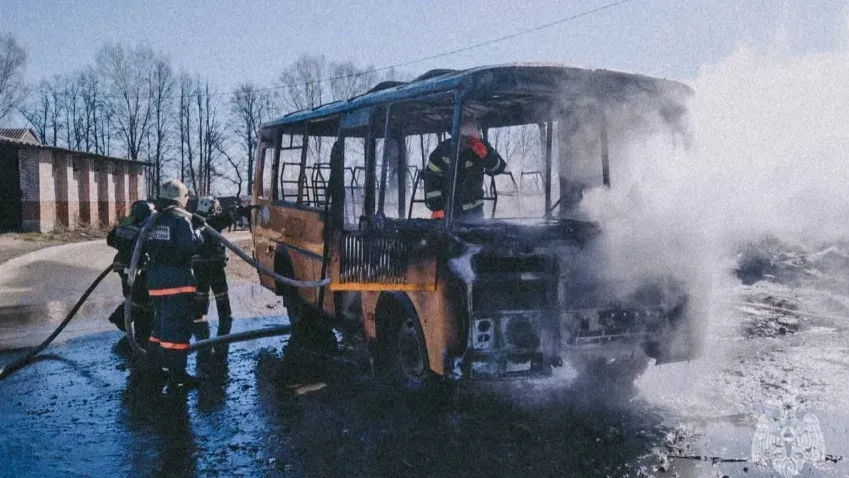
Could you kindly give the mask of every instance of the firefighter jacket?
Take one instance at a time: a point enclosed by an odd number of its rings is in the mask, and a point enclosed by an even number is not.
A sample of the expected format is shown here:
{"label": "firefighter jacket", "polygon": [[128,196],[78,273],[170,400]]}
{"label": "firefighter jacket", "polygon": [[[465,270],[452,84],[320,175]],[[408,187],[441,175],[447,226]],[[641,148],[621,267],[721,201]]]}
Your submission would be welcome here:
{"label": "firefighter jacket", "polygon": [[113,260],[113,271],[123,273],[124,269],[129,267],[132,256],[141,228],[134,217],[130,216],[121,221],[116,227],[111,230],[107,236],[107,245],[114,248],[118,251]]}
{"label": "firefighter jacket", "polygon": [[[217,238],[210,234],[202,229],[203,241],[203,245],[200,249],[198,254],[192,259],[192,264],[204,264],[214,266],[225,267],[228,259],[226,248]],[[232,222],[231,218],[227,214],[223,213],[210,216],[206,221],[208,225],[219,232],[227,228]]]}
{"label": "firefighter jacket", "polygon": [[148,268],[148,287],[151,296],[161,296],[195,292],[195,281],[192,271],[191,264],[192,256],[198,253],[203,244],[203,238],[199,231],[195,230],[189,220],[177,214],[174,207],[163,210],[149,231],[145,245],[145,251],[149,254],[150,262]]}
{"label": "firefighter jacket", "polygon": [[[492,147],[482,140],[466,136],[461,136],[461,141],[457,174],[457,189],[455,195],[455,214],[459,214],[484,204],[484,193],[483,184],[484,174],[492,176],[502,173],[506,168],[506,163]],[[446,197],[451,187],[450,173],[451,155],[451,143],[450,139],[440,143],[429,156],[429,161],[424,171],[425,202],[428,208],[434,211],[444,210],[446,203]]]}

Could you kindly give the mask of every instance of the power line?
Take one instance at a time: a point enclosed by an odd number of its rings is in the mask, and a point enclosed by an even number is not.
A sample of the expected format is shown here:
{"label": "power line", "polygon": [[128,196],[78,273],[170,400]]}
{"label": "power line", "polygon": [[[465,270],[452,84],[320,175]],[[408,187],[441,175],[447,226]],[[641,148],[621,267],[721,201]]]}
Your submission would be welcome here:
{"label": "power line", "polygon": [[[620,0],[599,7],[528,29],[464,47],[383,67],[376,68],[353,74],[333,77],[311,82],[288,84],[258,89],[255,91],[270,91],[285,88],[330,82],[345,79],[354,78],[368,74],[394,69],[469,51],[542,30],[610,9],[626,4],[636,0]],[[231,92],[215,93],[210,95],[234,94]]]}
{"label": "power line", "polygon": [[[627,4],[636,0],[619,0],[563,18],[527,29],[460,48],[455,49],[386,66],[371,69],[351,74],[332,77],[309,82],[285,84],[253,89],[256,92],[264,92],[323,83],[360,77],[365,75],[389,70],[449,56],[473,50],[546,29]],[[233,91],[199,94],[205,97],[212,97],[234,95]],[[101,98],[120,99],[124,96],[116,95],[102,95]],[[161,98],[175,99],[180,95],[165,95]],[[141,97],[149,100],[156,98],[153,96]]]}

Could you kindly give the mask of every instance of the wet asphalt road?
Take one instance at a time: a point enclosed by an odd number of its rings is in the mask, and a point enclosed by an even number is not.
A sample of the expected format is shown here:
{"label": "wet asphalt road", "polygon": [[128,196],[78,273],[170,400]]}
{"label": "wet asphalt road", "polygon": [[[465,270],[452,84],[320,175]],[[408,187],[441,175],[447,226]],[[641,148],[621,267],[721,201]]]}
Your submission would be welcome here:
{"label": "wet asphalt road", "polygon": [[[483,390],[460,390],[447,399],[393,393],[354,366],[309,358],[290,363],[280,351],[286,337],[232,345],[229,364],[220,377],[209,379],[182,399],[163,395],[151,382],[131,372],[121,355],[110,349],[121,334],[108,332],[73,339],[51,349],[51,353],[0,384],[0,410],[7,432],[0,440],[4,476],[82,475],[87,476],[213,475],[280,476],[395,476],[399,475],[512,476],[531,474],[550,476],[624,475],[664,437],[660,412],[644,404],[595,405],[575,399],[567,392],[523,405],[517,399]],[[278,323],[279,319],[238,320],[240,330]],[[1,357],[6,362],[14,356],[8,353]]]}
{"label": "wet asphalt road", "polygon": [[[589,395],[562,369],[557,377],[536,382],[461,387],[446,399],[397,393],[385,388],[358,367],[322,359],[290,359],[284,355],[285,336],[232,345],[228,367],[181,399],[162,395],[153,383],[133,373],[120,353],[112,348],[121,336],[119,332],[102,332],[75,338],[54,347],[43,358],[0,383],[0,411],[6,432],[0,439],[3,476],[402,476],[777,476],[744,463],[719,463],[665,458],[669,453],[739,459],[748,457],[759,405],[774,389],[776,397],[806,394],[812,410],[820,417],[829,453],[838,453],[847,436],[847,416],[841,402],[826,404],[817,396],[831,387],[803,374],[773,387],[766,369],[753,386],[764,394],[730,382],[741,374],[729,370],[714,376],[710,364],[677,364],[651,368],[638,382],[638,396],[619,399]],[[804,341],[799,335],[781,339],[767,338],[757,348],[742,340],[725,350],[751,361],[766,360],[777,351],[801,363],[797,349]],[[843,461],[805,468],[801,476],[847,476],[847,466]],[[238,320],[235,330],[246,330],[286,321],[278,318]],[[830,333],[826,347],[846,347],[846,335]],[[16,355],[7,351],[0,359],[5,364]]]}
{"label": "wet asphalt road", "polygon": [[[115,345],[122,335],[110,329],[98,310],[108,310],[112,304],[91,308],[69,340],[51,346],[41,359],[0,383],[0,414],[5,431],[0,438],[0,476],[553,476],[764,477],[781,475],[751,462],[752,443],[759,417],[779,405],[817,416],[830,461],[800,463],[801,476],[849,476],[846,456],[849,452],[849,298],[826,288],[760,282],[749,287],[732,282],[714,291],[704,357],[698,361],[652,367],[637,381],[634,395],[590,392],[567,366],[550,379],[516,383],[467,384],[446,395],[412,395],[387,389],[361,366],[286,352],[286,335],[231,345],[229,364],[183,398],[163,396],[157,385],[134,372]],[[0,330],[0,344],[12,329],[19,339],[47,336],[60,311],[42,305],[27,307],[0,307],[0,322],[15,325]],[[239,316],[281,313],[279,303],[246,284],[234,285],[234,308]],[[234,332],[285,323],[285,316],[236,320]],[[1,352],[0,366],[10,362],[21,352]]]}

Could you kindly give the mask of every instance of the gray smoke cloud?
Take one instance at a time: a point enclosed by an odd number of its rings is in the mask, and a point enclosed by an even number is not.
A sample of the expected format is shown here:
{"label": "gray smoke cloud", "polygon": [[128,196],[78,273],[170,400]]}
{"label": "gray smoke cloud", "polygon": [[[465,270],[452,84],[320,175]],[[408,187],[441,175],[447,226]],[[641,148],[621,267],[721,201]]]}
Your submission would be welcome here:
{"label": "gray smoke cloud", "polygon": [[699,139],[698,173],[703,179],[695,191],[700,202],[716,204],[705,213],[712,233],[725,240],[767,233],[789,240],[816,241],[846,237],[849,217],[846,190],[849,179],[849,127],[846,122],[849,103],[849,84],[845,80],[849,71],[849,56],[845,47],[838,51],[797,56],[782,56],[774,52],[742,48],[722,62],[703,68],[693,85],[700,92],[694,102],[694,130]]}
{"label": "gray smoke cloud", "polygon": [[[572,214],[600,223],[603,231],[600,241],[581,267],[596,280],[607,284],[602,293],[611,299],[627,301],[627,297],[648,284],[673,278],[681,283],[691,296],[709,289],[704,283],[701,260],[706,247],[698,223],[698,214],[680,201],[688,188],[676,174],[676,169],[687,168],[692,160],[692,138],[688,135],[687,88],[670,88],[668,92],[626,83],[622,90],[569,110],[573,114],[558,127],[557,150],[561,176],[583,188],[582,198]],[[610,187],[604,186],[601,161],[604,133],[607,138],[608,148]],[[561,189],[573,187],[561,182]]]}
{"label": "gray smoke cloud", "polygon": [[[790,242],[814,244],[849,238],[849,198],[846,193],[849,182],[849,113],[849,51],[845,44],[836,51],[791,55],[778,43],[759,48],[744,46],[717,63],[703,66],[697,77],[686,82],[696,93],[686,103],[689,115],[673,120],[653,106],[652,98],[629,94],[629,101],[609,104],[605,108],[610,146],[611,189],[597,187],[584,192],[579,212],[603,224],[606,274],[619,279],[631,279],[660,274],[686,275],[696,290],[707,291],[711,278],[724,276],[718,271],[741,243],[768,235]],[[583,144],[584,157],[577,155],[563,169],[588,184],[600,183],[598,134],[576,127],[570,142]],[[592,112],[578,114],[577,124],[597,124]]]}
{"label": "gray smoke cloud", "polygon": [[[743,326],[727,322],[740,314],[729,314],[728,294],[740,288],[733,269],[740,246],[768,235],[787,242],[816,246],[849,240],[849,67],[849,11],[847,7],[843,44],[834,51],[795,53],[780,41],[757,47],[742,45],[725,58],[702,67],[695,78],[684,80],[695,92],[686,102],[687,114],[678,118],[652,111],[650,100],[607,105],[611,189],[601,186],[599,136],[591,125],[598,121],[594,104],[577,109],[569,138],[555,138],[555,155],[560,146],[577,152],[559,170],[592,187],[584,190],[577,214],[600,223],[603,232],[599,248],[588,255],[594,262],[592,272],[621,287],[619,295],[635,289],[647,278],[670,275],[683,279],[697,303],[698,318],[704,332]],[[712,341],[699,361],[671,366],[664,378],[646,381],[659,388],[649,395],[682,394],[689,386],[698,391],[700,374],[722,369],[729,358],[721,338]],[[521,388],[514,397],[527,401],[559,387],[559,380],[548,384]],[[556,380],[569,374],[557,370]]]}
{"label": "gray smoke cloud", "polygon": [[[732,270],[740,245],[769,236],[814,248],[837,242],[847,243],[849,232],[849,125],[849,81],[849,15],[845,17],[844,45],[831,52],[790,53],[780,41],[762,47],[742,46],[724,59],[701,68],[696,78],[684,81],[696,92],[687,102],[688,114],[681,124],[690,134],[678,133],[662,115],[642,115],[639,104],[608,112],[612,189],[595,188],[585,192],[580,211],[603,225],[604,274],[635,287],[643,277],[667,273],[686,279],[690,293],[698,297],[702,328],[734,326],[726,323],[729,297],[740,285]],[[721,367],[725,357],[722,343],[713,343],[699,363],[686,367],[687,383],[694,382],[701,367]]]}

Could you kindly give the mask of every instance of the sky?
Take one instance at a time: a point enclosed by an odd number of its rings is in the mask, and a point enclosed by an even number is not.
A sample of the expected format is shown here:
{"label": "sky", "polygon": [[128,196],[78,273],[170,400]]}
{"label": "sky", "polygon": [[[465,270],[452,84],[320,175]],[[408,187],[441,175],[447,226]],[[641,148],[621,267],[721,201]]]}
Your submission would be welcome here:
{"label": "sky", "polygon": [[[599,12],[472,50],[402,67],[411,77],[433,68],[458,68],[514,62],[557,62],[583,67],[621,70],[685,81],[697,92],[690,106],[696,153],[668,170],[668,178],[656,173],[642,189],[655,194],[658,204],[675,206],[666,223],[681,223],[698,217],[700,226],[723,232],[746,229],[821,237],[849,237],[849,124],[849,1],[845,0],[631,0]],[[26,77],[31,83],[55,74],[68,74],[93,63],[96,53],[106,42],[145,43],[170,57],[175,69],[208,78],[214,92],[228,91],[245,80],[270,86],[285,67],[302,54],[325,55],[328,59],[382,67],[405,63],[524,31],[607,5],[615,0],[528,1],[482,0],[373,1],[347,0],[209,2],[161,0],[126,2],[87,0],[0,0],[0,33],[13,34],[28,54]],[[667,235],[651,242],[664,245]],[[729,240],[751,234],[728,234]],[[623,206],[632,207],[629,195]]]}
{"label": "sky", "polygon": [[[472,45],[565,18],[609,4],[614,0],[531,1],[479,0],[423,0],[419,1],[375,0],[345,0],[208,2],[161,0],[122,2],[99,0],[2,0],[0,32],[13,34],[28,54],[26,77],[32,83],[55,74],[67,74],[93,62],[97,51],[108,41],[130,45],[142,42],[169,56],[176,68],[208,78],[217,91],[229,90],[244,80],[268,85],[300,54],[322,54],[335,61],[352,60],[359,65],[389,66]],[[413,77],[431,68],[459,68],[511,62],[541,61],[622,70],[681,80],[693,79],[701,67],[721,60],[742,45],[774,44],[777,38],[795,54],[833,50],[841,41],[842,24],[833,20],[841,17],[847,2],[834,0],[794,1],[769,0],[634,0],[593,14],[477,49],[403,67]]]}

